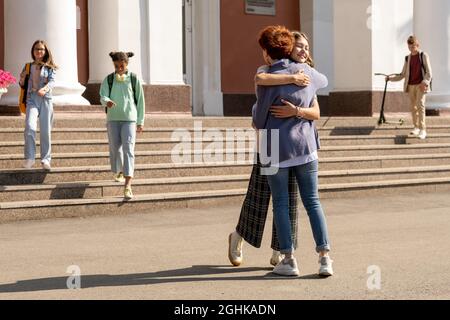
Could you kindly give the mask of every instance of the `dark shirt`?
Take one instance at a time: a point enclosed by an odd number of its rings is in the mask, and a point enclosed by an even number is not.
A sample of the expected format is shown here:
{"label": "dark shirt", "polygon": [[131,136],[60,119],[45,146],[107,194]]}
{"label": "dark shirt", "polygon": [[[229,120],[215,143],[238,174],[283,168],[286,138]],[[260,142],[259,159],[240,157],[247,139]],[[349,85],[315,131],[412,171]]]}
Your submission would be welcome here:
{"label": "dark shirt", "polygon": [[420,84],[423,80],[422,70],[421,63],[419,56],[419,54],[415,55],[411,55],[410,62],[410,68],[409,85],[416,85]]}

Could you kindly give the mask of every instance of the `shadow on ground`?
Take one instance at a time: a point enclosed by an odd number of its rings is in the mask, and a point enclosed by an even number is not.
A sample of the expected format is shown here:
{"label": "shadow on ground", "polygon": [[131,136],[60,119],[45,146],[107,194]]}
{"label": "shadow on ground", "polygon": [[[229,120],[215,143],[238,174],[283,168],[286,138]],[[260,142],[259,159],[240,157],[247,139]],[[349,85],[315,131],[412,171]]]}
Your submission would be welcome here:
{"label": "shadow on ground", "polygon": [[[146,273],[119,275],[81,275],[81,288],[84,289],[100,287],[113,287],[130,286],[149,285],[166,283],[212,281],[231,281],[268,280],[285,280],[290,278],[275,275],[271,272],[272,268],[262,268],[254,267],[240,268],[224,266],[200,265],[186,268]],[[67,284],[70,275],[66,277],[56,277],[19,281],[15,283],[0,285],[0,293],[28,292],[58,290],[68,289]],[[312,274],[293,278],[307,280],[324,279],[316,274]],[[245,273],[253,272],[267,271],[269,272],[262,276],[257,275],[246,276]]]}

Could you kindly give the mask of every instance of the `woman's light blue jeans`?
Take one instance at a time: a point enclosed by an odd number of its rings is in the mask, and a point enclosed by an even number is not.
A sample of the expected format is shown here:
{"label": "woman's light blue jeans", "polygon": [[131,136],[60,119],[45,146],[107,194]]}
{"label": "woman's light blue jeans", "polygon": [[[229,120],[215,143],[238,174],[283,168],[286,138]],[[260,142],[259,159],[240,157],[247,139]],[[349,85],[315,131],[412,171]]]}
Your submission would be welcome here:
{"label": "woman's light blue jeans", "polygon": [[39,118],[40,136],[40,151],[41,161],[51,162],[51,134],[53,119],[53,105],[52,100],[44,97],[40,97],[36,92],[32,92],[27,99],[26,115],[24,135],[24,156],[26,160],[35,160],[36,154],[36,142],[37,122]]}
{"label": "woman's light blue jeans", "polygon": [[136,137],[136,122],[120,121],[108,121],[107,124],[109,143],[110,163],[112,172],[117,173],[123,172],[125,177],[134,177],[134,169],[135,157],[134,153]]}
{"label": "woman's light blue jeans", "polygon": [[290,168],[280,168],[276,174],[267,176],[271,190],[274,216],[276,226],[280,245],[280,252],[283,254],[294,252],[292,241],[289,214],[289,198],[288,185],[289,169],[293,169],[299,186],[300,195],[304,206],[308,215],[313,235],[316,245],[316,252],[330,251],[326,219],[319,199],[318,188],[318,160],[306,164]]}

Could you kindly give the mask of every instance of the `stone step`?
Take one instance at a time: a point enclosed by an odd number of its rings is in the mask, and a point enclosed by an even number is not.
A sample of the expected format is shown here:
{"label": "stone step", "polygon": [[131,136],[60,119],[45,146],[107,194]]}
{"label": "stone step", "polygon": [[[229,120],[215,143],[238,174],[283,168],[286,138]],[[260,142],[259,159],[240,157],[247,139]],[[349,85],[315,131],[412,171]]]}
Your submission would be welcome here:
{"label": "stone step", "polygon": [[[2,186],[0,193],[0,202],[19,201],[24,201],[52,199],[91,199],[118,196],[123,196],[123,183],[117,183],[111,179],[104,181],[90,181],[68,182],[48,184]],[[377,170],[323,171],[319,172],[319,186],[326,186],[320,190],[335,189],[336,192],[342,184],[353,184],[361,186],[378,182],[386,186],[383,181],[402,180],[430,179],[446,177],[450,177],[450,167],[446,166],[433,168],[391,168],[387,170],[381,169]],[[233,174],[210,176],[191,176],[172,178],[159,178],[137,179],[133,180],[133,189],[136,194],[149,194],[186,192],[190,190],[203,191],[218,190],[245,189],[249,182],[249,173],[247,174]]]}
{"label": "stone step", "polygon": [[58,218],[83,217],[98,215],[120,215],[134,213],[147,213],[164,209],[181,208],[213,207],[221,205],[228,205],[231,203],[241,203],[243,198],[244,191],[241,188],[237,190],[226,190],[195,192],[165,193],[161,193],[150,195],[136,195],[134,199],[127,201],[120,197],[109,197],[94,199],[74,199],[52,200],[28,201],[20,201],[5,203],[0,203],[0,223],[4,223],[16,221],[45,219]]}
{"label": "stone step", "polygon": [[[10,185],[38,184],[45,183],[50,184],[77,181],[87,181],[110,180],[112,176],[109,165],[103,166],[67,167],[53,167],[51,171],[45,171],[41,169],[35,169],[31,170],[23,169],[0,169],[0,180],[3,186]],[[322,158],[320,161],[320,172],[332,170],[345,170],[391,168],[427,167],[447,165],[450,161],[450,153],[436,154],[395,155],[375,156],[353,157],[338,157]],[[232,175],[249,174],[251,170],[251,162],[248,161],[244,162],[220,163],[209,164],[205,163],[179,164],[150,164],[144,165],[140,164],[136,165],[136,169],[135,178],[140,179],[163,178],[203,176]]]}
{"label": "stone step", "polygon": [[336,136],[323,136],[320,138],[322,146],[336,146],[359,145],[386,145],[393,144],[397,145],[402,144],[415,144],[419,143],[424,144],[450,143],[450,133],[441,133],[437,134],[433,133],[427,135],[427,139],[422,140],[417,137],[408,134],[404,135],[399,134],[393,135],[372,135],[368,136],[360,135]]}
{"label": "stone step", "polygon": [[[55,184],[26,185],[14,186],[4,186],[0,192],[0,202],[6,202],[12,199],[15,201],[25,201],[51,199],[91,199],[116,196],[123,196],[123,184],[109,180],[105,181],[76,182]],[[133,191],[137,194],[149,194],[186,192],[189,190],[204,191],[213,190],[224,190],[244,188],[248,186],[249,174],[243,175],[196,176],[192,177],[164,178],[142,179],[135,179],[133,182]]]}
{"label": "stone step", "polygon": [[[340,126],[336,127],[328,126],[319,127],[318,129],[320,137],[329,136],[348,136],[361,135],[365,136],[380,135],[386,135],[407,136],[413,128],[413,125],[396,126],[392,127],[376,126],[362,126],[354,125],[352,126]],[[448,124],[436,125],[431,125],[427,126],[427,134],[448,134],[450,131],[450,121]]]}
{"label": "stone step", "polygon": [[[152,127],[171,127],[180,128],[193,127],[195,122],[199,123],[203,126],[208,127],[251,127],[251,117],[195,117],[191,115],[181,114],[146,114],[145,119],[145,126],[149,128]],[[101,128],[105,126],[106,117],[104,113],[98,112],[73,112],[71,113],[57,112],[54,117],[54,128],[82,128],[86,127]],[[347,127],[351,126],[360,127],[389,128],[409,128],[412,124],[409,114],[404,115],[405,123],[401,126],[397,124],[385,124],[381,126],[377,126],[378,116],[370,117],[323,117],[315,123],[318,128],[325,127]],[[23,116],[0,116],[0,128],[24,128],[25,117]],[[450,116],[427,117],[427,125],[450,125]],[[388,121],[394,121],[399,119],[399,115],[394,116],[387,114],[386,116]]]}
{"label": "stone step", "polygon": [[[397,149],[403,146],[405,150],[409,148],[435,148],[439,146],[450,146],[450,134],[430,134],[428,138],[424,140],[410,136],[326,136],[321,139],[322,151],[326,151],[331,150],[335,151],[351,147],[362,150],[367,149],[381,150],[387,147]],[[243,149],[241,148],[254,148],[255,140],[252,132],[235,137],[211,136],[198,139],[190,136],[189,134],[175,137],[173,140],[169,138],[160,138],[150,139],[138,138],[135,147],[136,151],[168,151],[176,149],[189,150],[192,148],[209,150],[226,148],[230,150],[233,148]],[[92,139],[88,140],[52,140],[52,153],[107,152],[109,148],[107,139]],[[16,154],[23,153],[24,141],[2,141],[0,144],[0,154]],[[36,144],[38,150],[40,144],[38,140]]]}
{"label": "stone step", "polygon": [[[367,136],[378,135],[387,136],[391,135],[400,136],[407,136],[414,126],[389,127],[361,126],[337,127],[324,126],[317,128],[321,137],[330,136]],[[54,128],[52,132],[52,138],[55,140],[63,140],[67,139],[71,140],[84,139],[102,139],[107,137],[107,132],[106,127],[92,128]],[[189,131],[193,137],[194,131],[193,127],[147,127],[140,137],[145,138],[171,138],[174,131],[182,129]],[[0,128],[0,140],[11,141],[19,140],[23,139],[23,127],[18,128]],[[213,130],[218,130],[223,132],[224,137],[228,131],[238,132],[247,131],[254,131],[251,127],[247,126],[241,127],[202,127],[200,131],[204,134]],[[430,134],[448,134],[450,131],[450,124],[445,125],[429,125],[426,131]],[[39,129],[37,135],[39,137]]]}
{"label": "stone step", "polygon": [[[179,140],[172,141],[171,139],[144,139],[138,138],[135,145],[135,151],[170,151],[178,147],[182,147],[182,150],[189,150],[192,148],[205,149],[214,142],[214,146],[217,146],[218,149],[222,149],[226,146],[232,149],[237,149],[246,148],[253,149],[254,139],[249,137],[250,138],[246,138],[230,140],[230,146],[228,140],[218,139],[188,140],[183,141]],[[85,152],[83,153],[94,152],[105,152],[109,151],[108,139],[97,139],[95,140],[74,140],[66,141],[60,140],[52,141],[52,152],[58,153]],[[24,145],[24,141],[11,141],[9,142],[0,142],[0,154],[14,154],[23,153]],[[37,149],[39,149],[40,143],[36,143]]]}
{"label": "stone step", "polygon": [[[192,127],[196,124],[206,127],[246,127],[251,128],[251,117],[194,117],[190,115],[180,114],[145,114],[145,128],[160,127],[181,128]],[[103,113],[87,113],[82,112],[78,113],[55,113],[53,128],[105,128],[106,124],[106,115]],[[24,128],[25,116],[0,116],[0,128]]]}
{"label": "stone step", "polygon": [[441,166],[436,166],[412,167],[390,168],[377,168],[363,169],[341,170],[319,171],[319,184],[333,184],[359,182],[369,182],[389,180],[401,180],[425,178],[433,178],[446,176],[450,176],[450,165],[445,165]]}
{"label": "stone step", "polygon": [[[324,127],[318,129],[321,139],[326,139],[329,137],[337,137],[343,139],[352,136],[363,137],[381,136],[385,138],[398,137],[402,138],[409,136],[409,132],[413,129],[413,125],[400,129],[365,127]],[[52,132],[52,140],[80,140],[103,139],[107,138],[107,128],[54,128]],[[201,132],[202,136],[217,130],[220,131],[223,137],[227,137],[227,134],[238,134],[254,132],[251,127],[220,127],[214,128],[202,127],[202,130],[196,131],[192,128],[187,127],[180,129],[188,131],[191,137]],[[175,132],[180,128],[170,127],[149,127],[138,137],[145,139],[156,139],[161,138],[166,139],[170,139]],[[0,128],[0,141],[19,141],[23,139],[24,132],[24,128]],[[450,125],[436,125],[428,127],[427,131],[429,138],[437,135],[441,136],[450,134]],[[36,136],[39,140],[39,129]]]}
{"label": "stone step", "polygon": [[[201,150],[194,150],[184,153],[182,158],[172,156],[172,151],[135,151],[135,164],[139,165],[154,164],[181,163],[214,163],[228,161],[251,161],[254,155],[251,149],[236,149],[230,152],[223,150],[216,150],[217,152],[213,154],[214,158],[209,158],[209,153]],[[109,152],[89,152],[87,153],[56,153],[52,154],[52,165],[54,168],[61,167],[100,166],[106,166],[110,164],[109,156]],[[0,155],[0,169],[5,169],[22,168],[23,160],[23,154],[12,154],[10,155]],[[36,160],[34,168],[40,168],[39,160]],[[40,159],[39,153],[35,159]],[[220,160],[218,158],[220,154]]]}
{"label": "stone step", "polygon": [[[195,131],[191,128],[177,128],[168,127],[166,128],[162,127],[160,128],[146,128],[142,134],[139,134],[139,138],[146,139],[171,139],[172,135],[177,134],[180,129],[184,132],[188,132],[192,138],[196,134],[204,136],[212,132],[212,130],[216,131],[220,131],[223,137],[227,137],[227,133],[239,135],[247,132],[253,134],[254,130],[250,127],[246,128],[226,128],[222,127],[218,128],[209,128],[203,127],[202,130]],[[52,140],[78,140],[107,139],[108,136],[106,128],[55,128],[52,132]],[[24,135],[24,128],[10,128],[4,129],[0,128],[0,141],[19,141],[23,139]],[[36,136],[38,140],[40,133],[38,129]]]}
{"label": "stone step", "polygon": [[450,164],[450,153],[431,154],[423,153],[424,154],[398,155],[380,155],[368,156],[346,157],[322,157],[319,162],[320,170],[336,170],[382,168],[421,167],[430,166],[438,166]]}
{"label": "stone step", "polygon": [[[136,151],[136,164],[179,163],[201,162],[208,163],[213,163],[227,161],[249,161],[253,160],[254,154],[252,149],[242,149],[228,150],[218,149],[213,153],[201,149],[199,150],[191,150],[184,152],[180,155],[172,155],[172,151],[167,150],[145,151]],[[450,143],[446,144],[384,145],[365,146],[361,145],[347,146],[324,146],[319,151],[319,159],[341,157],[382,156],[385,155],[409,155],[429,153],[431,154],[446,153],[450,153]],[[109,152],[103,152],[69,153],[52,153],[52,167],[104,166],[109,165]],[[23,158],[23,154],[7,154],[5,155],[0,155],[0,169],[7,169],[22,168]],[[34,168],[39,168],[39,160],[37,160]],[[40,158],[39,154],[36,154],[36,159]]]}
{"label": "stone step", "polygon": [[[19,221],[58,218],[84,217],[98,215],[120,215],[134,213],[149,213],[170,208],[183,208],[210,207],[227,204],[241,205],[247,189],[240,189],[181,192],[136,195],[134,199],[126,201],[121,197],[107,197],[95,199],[74,199],[4,202],[0,204],[0,223],[5,223]],[[437,178],[398,180],[323,185],[319,186],[320,197],[324,199],[329,198],[367,196],[377,194],[397,194],[417,192],[450,192],[450,176]]]}
{"label": "stone step", "polygon": [[54,112],[57,113],[63,113],[67,112],[74,113],[100,113],[104,115],[105,111],[104,107],[100,105],[54,105]]}
{"label": "stone step", "polygon": [[[53,167],[49,172],[42,169],[35,169],[31,170],[25,169],[0,169],[0,180],[3,186],[10,185],[42,184],[69,183],[73,181],[88,181],[111,180],[113,175],[109,165],[104,166],[94,166],[57,168]],[[135,170],[135,179],[167,178],[197,176],[209,176],[233,174],[250,174],[251,167],[248,161],[246,162],[234,163],[194,164],[162,164],[136,165]]]}

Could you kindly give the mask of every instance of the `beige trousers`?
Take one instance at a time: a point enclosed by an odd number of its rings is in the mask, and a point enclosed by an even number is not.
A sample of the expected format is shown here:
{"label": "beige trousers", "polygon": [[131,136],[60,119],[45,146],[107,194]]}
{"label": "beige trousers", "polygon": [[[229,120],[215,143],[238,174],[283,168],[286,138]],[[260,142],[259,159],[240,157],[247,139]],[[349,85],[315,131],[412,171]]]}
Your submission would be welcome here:
{"label": "beige trousers", "polygon": [[426,94],[420,89],[420,85],[408,85],[408,94],[410,99],[412,118],[414,127],[422,130],[426,130],[425,115],[425,104]]}

